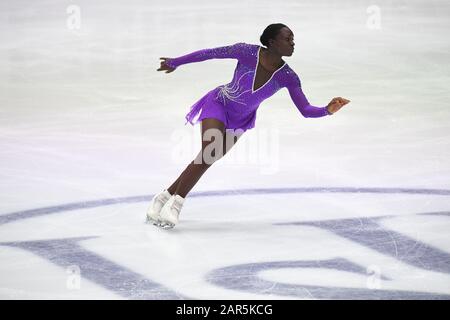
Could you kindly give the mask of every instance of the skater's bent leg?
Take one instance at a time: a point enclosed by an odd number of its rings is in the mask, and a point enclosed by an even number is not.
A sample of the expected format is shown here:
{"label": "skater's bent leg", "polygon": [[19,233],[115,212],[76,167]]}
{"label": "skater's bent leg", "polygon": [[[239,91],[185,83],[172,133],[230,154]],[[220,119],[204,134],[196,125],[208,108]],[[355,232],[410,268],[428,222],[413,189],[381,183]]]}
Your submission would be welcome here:
{"label": "skater's bent leg", "polygon": [[201,123],[201,150],[196,157],[187,167],[180,177],[180,181],[177,186],[175,193],[184,198],[194,186],[200,178],[215,161],[216,159],[216,150],[217,152],[217,156],[223,155],[223,139],[225,128],[223,122],[212,118],[205,118]]}
{"label": "skater's bent leg", "polygon": [[182,172],[182,173],[176,180],[168,189],[167,187],[167,191],[172,195],[175,194],[176,189],[178,185],[181,180],[182,175],[183,175],[186,170]]}
{"label": "skater's bent leg", "polygon": [[196,164],[195,161],[192,161],[183,172],[180,177],[180,181],[178,184],[174,193],[179,195],[185,199],[186,196],[198,181],[200,178],[207,170],[211,165],[203,164]]}
{"label": "skater's bent leg", "polygon": [[172,184],[168,189],[167,187],[167,191],[172,195],[176,194],[177,189],[178,185],[181,181],[182,177],[188,172],[191,170],[191,165],[195,164],[194,163],[194,159],[184,170],[180,175]]}
{"label": "skater's bent leg", "polygon": [[[214,161],[209,163],[204,159],[207,151],[208,151],[206,147],[211,143],[207,135],[204,135],[207,129],[213,128],[217,123],[206,121],[210,119],[206,119],[201,123],[203,124],[202,129],[202,149],[197,156],[186,168],[173,184],[167,189],[171,195],[178,194],[183,197],[185,197],[189,191],[193,188],[200,178],[212,164]],[[223,147],[223,156],[215,158],[215,161],[224,156],[236,143],[243,133],[241,130],[232,130],[230,129],[222,131],[220,127],[218,128],[221,132],[225,132],[222,145]],[[215,156],[215,150],[210,148],[212,156]],[[183,185],[179,184],[183,179]]]}
{"label": "skater's bent leg", "polygon": [[190,166],[195,162],[193,161],[191,161],[191,162],[180,175],[172,185],[166,190],[172,195],[176,193],[177,187],[181,180],[181,179],[186,172],[190,170]]}
{"label": "skater's bent leg", "polygon": [[195,185],[201,177],[213,163],[223,157],[237,141],[241,135],[230,131],[226,130],[224,124],[220,121],[212,118],[208,118],[203,120],[201,124],[202,144],[202,149],[196,157],[187,167],[170,188],[169,192],[172,194],[172,191],[182,197],[185,197]]}
{"label": "skater's bent leg", "polygon": [[[180,175],[174,183],[167,189],[171,195],[178,194],[183,197],[187,194],[186,189],[190,190],[188,185],[195,184],[203,173],[207,170],[209,166],[204,165],[194,166],[194,164],[201,164],[202,161],[198,161],[202,158],[201,154],[202,154],[205,146],[208,145],[208,141],[204,141],[205,132],[209,129],[218,129],[219,131],[225,126],[222,122],[215,119],[211,119],[207,118],[201,122],[201,127],[202,149],[196,157],[185,169]],[[182,179],[185,179],[184,184],[188,184],[183,189],[178,188]]]}

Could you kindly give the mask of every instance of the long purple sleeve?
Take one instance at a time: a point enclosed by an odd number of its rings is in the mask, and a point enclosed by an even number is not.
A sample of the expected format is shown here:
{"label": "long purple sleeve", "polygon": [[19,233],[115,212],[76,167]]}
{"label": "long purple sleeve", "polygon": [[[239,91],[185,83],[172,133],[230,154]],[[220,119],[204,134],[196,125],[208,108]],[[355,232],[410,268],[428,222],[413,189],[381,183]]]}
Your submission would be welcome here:
{"label": "long purple sleeve", "polygon": [[301,84],[299,79],[297,75],[294,75],[294,80],[287,87],[290,95],[297,108],[300,112],[305,118],[316,118],[326,116],[331,114],[327,110],[326,106],[324,107],[316,107],[311,105],[308,101],[301,88]]}
{"label": "long purple sleeve", "polygon": [[262,102],[282,88],[287,87],[291,97],[298,109],[304,117],[322,117],[328,115],[326,107],[315,107],[310,105],[302,91],[300,80],[296,73],[290,68],[286,62],[276,70],[266,82],[257,88],[255,88],[258,67],[262,63],[260,62],[262,46],[239,42],[232,45],[199,50],[179,57],[167,59],[165,63],[172,68],[176,68],[180,65],[212,59],[224,59],[229,58],[238,60],[231,80],[228,84],[221,85],[210,91],[193,105],[186,116],[186,120],[193,125],[207,118],[213,118],[223,122],[226,129],[240,129],[247,130],[255,127],[256,112]]}
{"label": "long purple sleeve", "polygon": [[237,43],[232,45],[214,48],[202,49],[183,56],[166,60],[166,64],[174,68],[184,64],[203,61],[211,59],[218,59],[233,58],[237,59],[242,52],[241,47],[246,43]]}

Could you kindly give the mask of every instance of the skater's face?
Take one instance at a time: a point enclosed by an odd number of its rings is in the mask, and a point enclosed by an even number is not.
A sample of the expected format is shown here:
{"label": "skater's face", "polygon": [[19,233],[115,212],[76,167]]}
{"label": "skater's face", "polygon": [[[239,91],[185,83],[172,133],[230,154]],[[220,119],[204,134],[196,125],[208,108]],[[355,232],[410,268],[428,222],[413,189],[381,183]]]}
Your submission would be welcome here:
{"label": "skater's face", "polygon": [[269,42],[271,43],[270,47],[274,50],[278,52],[281,56],[290,56],[293,54],[295,45],[294,42],[294,35],[292,31],[288,28],[287,27],[283,27],[279,32],[275,38],[276,39],[270,39]]}

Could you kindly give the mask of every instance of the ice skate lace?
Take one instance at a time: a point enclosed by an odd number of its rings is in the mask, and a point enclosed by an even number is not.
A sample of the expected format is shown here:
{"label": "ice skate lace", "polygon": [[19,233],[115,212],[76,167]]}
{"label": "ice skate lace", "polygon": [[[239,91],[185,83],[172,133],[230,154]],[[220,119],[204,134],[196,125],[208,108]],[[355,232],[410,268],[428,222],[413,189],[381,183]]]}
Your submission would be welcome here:
{"label": "ice skate lace", "polygon": [[167,202],[169,198],[168,198],[164,195],[159,196],[156,200],[162,205],[163,205]]}
{"label": "ice skate lace", "polygon": [[175,200],[171,205],[171,209],[175,209],[177,213],[177,215],[180,211],[182,207],[182,204],[178,203]]}

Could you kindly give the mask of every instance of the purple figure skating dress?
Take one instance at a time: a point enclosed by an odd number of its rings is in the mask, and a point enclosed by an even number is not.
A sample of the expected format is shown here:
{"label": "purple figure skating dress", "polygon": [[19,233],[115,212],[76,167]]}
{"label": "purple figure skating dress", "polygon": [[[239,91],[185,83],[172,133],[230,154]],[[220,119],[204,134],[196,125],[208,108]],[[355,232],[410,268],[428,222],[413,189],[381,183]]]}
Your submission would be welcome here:
{"label": "purple figure skating dress", "polygon": [[195,124],[206,118],[214,118],[223,122],[226,129],[241,129],[245,131],[255,126],[256,112],[261,102],[273,95],[281,88],[286,87],[293,101],[300,112],[305,117],[322,117],[330,114],[325,107],[317,107],[310,105],[301,88],[301,82],[296,73],[285,63],[273,73],[271,77],[265,84],[258,88],[253,88],[260,55],[261,46],[244,43],[237,43],[233,45],[201,50],[176,58],[165,60],[168,66],[175,68],[183,64],[202,61],[214,58],[218,59],[233,58],[238,60],[232,81],[228,84],[219,86],[209,92],[193,105],[186,117],[186,123]]}

